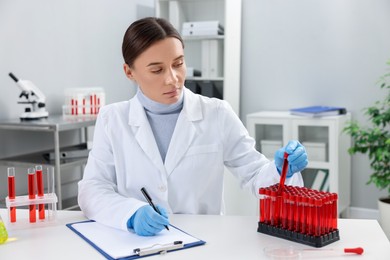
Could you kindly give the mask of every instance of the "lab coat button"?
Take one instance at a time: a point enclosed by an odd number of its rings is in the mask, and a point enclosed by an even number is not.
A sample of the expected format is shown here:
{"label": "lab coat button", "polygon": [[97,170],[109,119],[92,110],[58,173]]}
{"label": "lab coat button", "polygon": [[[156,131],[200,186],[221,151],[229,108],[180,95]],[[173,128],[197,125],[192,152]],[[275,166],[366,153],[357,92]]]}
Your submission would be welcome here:
{"label": "lab coat button", "polygon": [[161,186],[159,186],[159,190],[162,192],[166,192],[167,191],[167,187],[163,185]]}

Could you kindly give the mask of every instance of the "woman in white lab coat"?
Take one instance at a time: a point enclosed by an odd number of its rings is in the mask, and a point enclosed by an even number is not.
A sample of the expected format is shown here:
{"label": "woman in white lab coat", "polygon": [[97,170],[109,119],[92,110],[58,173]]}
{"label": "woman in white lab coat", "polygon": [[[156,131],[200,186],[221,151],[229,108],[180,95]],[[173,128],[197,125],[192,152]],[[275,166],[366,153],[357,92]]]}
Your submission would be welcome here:
{"label": "woman in white lab coat", "polygon": [[[134,232],[140,235],[154,235],[163,229],[169,222],[167,213],[206,214],[223,214],[223,187],[224,165],[236,177],[242,188],[248,189],[256,196],[260,187],[268,186],[279,182],[284,150],[289,154],[289,171],[286,183],[293,185],[303,185],[300,172],[307,164],[307,157],[304,147],[295,140],[276,152],[274,161],[270,161],[254,149],[255,141],[249,136],[245,127],[226,101],[194,94],[184,86],[186,71],[183,42],[176,30],[166,20],[155,18],[146,18],[134,22],[128,29],[124,37],[122,49],[125,62],[124,69],[126,76],[138,84],[139,89],[135,97],[127,101],[107,105],[100,110],[96,123],[93,146],[88,159],[83,178],[79,183],[79,205],[86,216],[109,226]],[[140,190],[142,186],[146,188],[161,212],[157,213],[149,206]]]}

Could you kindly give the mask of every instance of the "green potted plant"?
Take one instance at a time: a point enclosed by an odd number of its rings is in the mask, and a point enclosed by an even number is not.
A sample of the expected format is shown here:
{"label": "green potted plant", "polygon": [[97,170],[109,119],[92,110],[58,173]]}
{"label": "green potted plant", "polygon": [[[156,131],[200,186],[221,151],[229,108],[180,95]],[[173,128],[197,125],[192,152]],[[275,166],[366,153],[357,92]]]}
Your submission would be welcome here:
{"label": "green potted plant", "polygon": [[[371,106],[364,109],[365,115],[367,115],[371,126],[362,126],[356,121],[349,121],[343,131],[352,137],[353,144],[348,150],[350,154],[360,153],[368,155],[370,162],[370,166],[373,172],[371,174],[367,184],[373,184],[381,190],[387,190],[388,196],[383,198],[379,198],[378,204],[380,215],[380,222],[388,237],[390,238],[390,153],[390,71],[381,77],[378,84],[385,92],[384,99],[376,102]],[[390,66],[390,60],[386,63]],[[386,216],[386,208],[389,215]]]}

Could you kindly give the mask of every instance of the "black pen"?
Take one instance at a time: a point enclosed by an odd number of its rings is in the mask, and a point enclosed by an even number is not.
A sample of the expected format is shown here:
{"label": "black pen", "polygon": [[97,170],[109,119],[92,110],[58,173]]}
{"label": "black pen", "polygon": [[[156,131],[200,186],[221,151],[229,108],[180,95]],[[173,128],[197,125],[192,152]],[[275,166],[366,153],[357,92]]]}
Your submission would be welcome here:
{"label": "black pen", "polygon": [[[141,188],[141,191],[149,204],[157,213],[161,215],[161,213],[158,209],[153,203],[151,198],[145,188],[143,188],[145,187]],[[165,228],[169,231],[168,225],[167,227],[165,224]]]}

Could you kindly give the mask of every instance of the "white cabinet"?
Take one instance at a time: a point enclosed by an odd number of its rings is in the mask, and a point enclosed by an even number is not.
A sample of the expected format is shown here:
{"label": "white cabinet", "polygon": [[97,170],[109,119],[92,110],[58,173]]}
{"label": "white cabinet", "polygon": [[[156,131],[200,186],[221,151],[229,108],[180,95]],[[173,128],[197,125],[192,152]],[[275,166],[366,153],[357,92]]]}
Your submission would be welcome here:
{"label": "white cabinet", "polygon": [[201,71],[202,76],[188,76],[186,82],[186,86],[195,85],[205,91],[210,88],[210,83],[225,101],[226,99],[238,115],[239,111],[240,91],[240,64],[241,42],[241,0],[156,0],[156,16],[168,19],[181,34],[183,22],[192,22],[217,21],[224,27],[224,33],[221,35],[199,36],[183,36],[185,44],[185,57],[187,67]]}
{"label": "white cabinet", "polygon": [[264,149],[272,161],[274,155],[268,153],[270,147],[275,148],[275,144],[282,146],[286,145],[288,141],[293,139],[298,140],[305,145],[308,154],[309,162],[308,167],[302,173],[304,179],[305,185],[310,188],[322,189],[326,191],[338,193],[339,199],[339,214],[343,213],[348,214],[350,202],[351,180],[351,159],[347,149],[351,146],[351,138],[342,132],[347,120],[351,120],[350,114],[335,116],[329,116],[317,118],[312,118],[292,115],[288,112],[272,111],[263,111],[247,115],[247,126],[249,133],[256,141],[256,147],[260,152]]}

